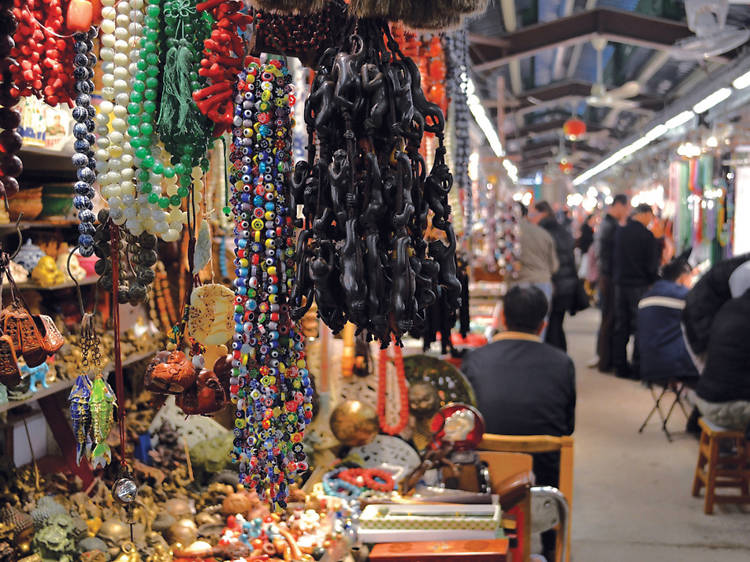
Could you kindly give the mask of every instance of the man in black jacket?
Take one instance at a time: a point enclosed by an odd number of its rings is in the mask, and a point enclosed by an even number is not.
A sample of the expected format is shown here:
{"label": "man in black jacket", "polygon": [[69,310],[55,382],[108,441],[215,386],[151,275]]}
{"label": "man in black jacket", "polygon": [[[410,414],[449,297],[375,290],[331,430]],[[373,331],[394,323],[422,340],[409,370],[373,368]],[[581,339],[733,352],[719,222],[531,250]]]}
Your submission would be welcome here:
{"label": "man in black jacket", "polygon": [[612,278],[613,273],[614,237],[617,229],[622,221],[627,217],[628,209],[628,198],[623,194],[617,194],[599,227],[597,234],[597,255],[599,274],[598,284],[601,315],[601,321],[598,333],[597,341],[598,369],[602,372],[608,372],[613,369],[612,356],[612,351],[614,324],[614,283]]}
{"label": "man in black jacket", "polygon": [[567,344],[563,326],[566,311],[571,311],[574,307],[576,294],[578,287],[578,279],[574,253],[575,247],[575,241],[568,229],[557,221],[550,205],[545,201],[536,202],[534,215],[529,214],[529,218],[547,231],[554,240],[559,267],[552,277],[553,293],[547,330],[545,336],[545,342],[562,350],[567,351]]}
{"label": "man in black jacket", "polygon": [[[657,240],[648,227],[654,219],[653,210],[649,205],[643,204],[637,207],[624,227],[617,229],[615,236],[613,274],[615,285],[615,321],[613,339],[613,362],[617,376],[623,378],[639,378],[639,354],[637,336],[638,303],[651,285],[657,280],[661,257],[663,242],[661,238]],[[627,344],[632,334],[636,336],[631,367],[627,360]]]}
{"label": "man in black jacket", "polygon": [[750,289],[741,296],[726,301],[715,315],[708,344],[706,364],[696,389],[696,404],[704,417],[715,424],[732,429],[744,430],[750,435],[750,347],[747,341],[747,336],[750,331]]}
{"label": "man in black jacket", "polygon": [[742,270],[750,260],[750,254],[744,254],[717,263],[706,273],[699,280],[687,295],[682,321],[684,326],[686,338],[697,364],[698,370],[702,370],[711,335],[714,318],[724,303],[733,297],[738,297],[742,295],[747,287],[742,286],[733,291],[731,286],[734,278],[739,276]]}
{"label": "man in black jacket", "polygon": [[[576,396],[574,363],[565,353],[542,342],[539,336],[544,326],[544,319],[547,309],[547,301],[541,290],[533,286],[514,286],[505,295],[501,320],[507,331],[498,334],[492,343],[467,354],[462,363],[462,369],[473,386],[480,411],[483,415],[487,432],[495,434],[516,435],[570,435],[574,432]],[[559,464],[559,453],[534,453],[534,471],[538,485],[558,486]],[[547,559],[551,560],[548,553],[554,553],[555,533],[543,533],[542,541]]]}

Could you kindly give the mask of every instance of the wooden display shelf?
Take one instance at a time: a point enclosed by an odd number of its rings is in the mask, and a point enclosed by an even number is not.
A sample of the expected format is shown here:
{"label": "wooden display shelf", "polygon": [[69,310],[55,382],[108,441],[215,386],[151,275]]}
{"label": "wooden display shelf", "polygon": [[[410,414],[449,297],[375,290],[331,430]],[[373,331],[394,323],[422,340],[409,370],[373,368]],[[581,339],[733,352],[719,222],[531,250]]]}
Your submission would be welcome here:
{"label": "wooden display shelf", "polygon": [[[10,401],[4,404],[0,404],[0,413],[11,410],[23,405],[35,402],[41,399],[52,395],[69,388],[73,385],[75,379],[67,379],[63,380],[57,380],[50,384],[48,388],[41,388],[35,393],[27,399],[15,401]],[[150,357],[157,353],[156,349],[151,351],[136,353],[123,359],[123,367],[133,364]],[[114,371],[114,363],[110,362],[101,370],[108,375]]]}
{"label": "wooden display shelf", "polygon": [[[50,220],[28,221],[19,221],[19,227],[21,231],[32,229],[45,229],[70,228],[79,225],[78,221],[62,219],[64,220]],[[8,223],[6,224],[0,224],[0,234],[5,234],[15,232],[16,228],[15,223]]]}
{"label": "wooden display shelf", "polygon": [[[22,159],[24,154],[31,154],[43,156],[72,159],[72,156],[76,153],[72,150],[68,150],[64,149],[60,150],[30,145],[22,145],[20,151]],[[72,163],[70,163],[71,169],[72,167]]]}
{"label": "wooden display shelf", "polygon": [[[72,288],[75,288],[76,285],[74,281],[66,281],[66,282],[56,285],[46,287],[33,283],[26,282],[17,284],[18,290],[56,291]],[[81,286],[85,286],[94,284],[100,279],[96,276],[91,276],[84,279],[78,283]],[[3,285],[3,291],[10,291],[10,285]]]}

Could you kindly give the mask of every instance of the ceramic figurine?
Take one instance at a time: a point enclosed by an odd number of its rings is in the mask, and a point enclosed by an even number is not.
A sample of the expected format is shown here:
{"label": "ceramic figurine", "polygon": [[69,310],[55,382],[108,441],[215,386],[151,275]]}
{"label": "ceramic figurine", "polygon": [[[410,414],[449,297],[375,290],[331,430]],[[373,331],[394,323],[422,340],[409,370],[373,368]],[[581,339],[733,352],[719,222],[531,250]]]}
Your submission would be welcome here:
{"label": "ceramic figurine", "polygon": [[44,255],[40,258],[31,273],[31,279],[43,287],[48,287],[62,284],[65,280],[63,273],[58,268],[53,257]]}
{"label": "ceramic figurine", "polygon": [[31,368],[24,364],[19,365],[22,374],[29,376],[29,391],[33,393],[38,392],[37,384],[40,384],[44,388],[48,388],[46,377],[49,371],[49,366],[45,361],[43,363],[35,367]]}
{"label": "ceramic figurine", "polygon": [[28,281],[29,276],[29,272],[21,265],[12,260],[10,263],[10,272],[13,278],[16,283],[24,283]]}
{"label": "ceramic figurine", "polygon": [[[59,253],[56,263],[57,269],[62,272],[66,281],[74,280],[81,281],[86,278],[87,272],[79,263],[77,254],[71,255],[69,264],[70,274],[68,273],[68,252]],[[72,273],[72,279],[70,275]]]}
{"label": "ceramic figurine", "polygon": [[58,513],[49,517],[41,528],[36,531],[32,543],[32,547],[34,551],[41,555],[44,562],[74,562],[75,558],[75,544],[73,536],[73,521],[69,514],[65,513]]}
{"label": "ceramic figurine", "polygon": [[20,265],[29,273],[33,271],[40,259],[45,255],[43,251],[28,238],[15,257],[14,262]]}

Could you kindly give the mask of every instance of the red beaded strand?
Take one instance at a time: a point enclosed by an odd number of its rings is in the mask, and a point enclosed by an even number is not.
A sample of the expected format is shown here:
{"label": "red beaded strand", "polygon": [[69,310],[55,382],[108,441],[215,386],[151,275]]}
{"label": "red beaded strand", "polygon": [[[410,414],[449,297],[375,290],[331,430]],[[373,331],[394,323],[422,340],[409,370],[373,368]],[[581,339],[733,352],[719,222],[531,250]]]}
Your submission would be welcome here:
{"label": "red beaded strand", "polygon": [[383,432],[392,435],[398,434],[405,429],[408,423],[409,415],[408,392],[404,369],[403,358],[401,347],[395,345],[395,364],[400,403],[399,422],[394,427],[387,424],[386,412],[387,364],[390,360],[387,349],[381,349],[379,365],[378,396],[377,410],[378,414],[380,427]]}

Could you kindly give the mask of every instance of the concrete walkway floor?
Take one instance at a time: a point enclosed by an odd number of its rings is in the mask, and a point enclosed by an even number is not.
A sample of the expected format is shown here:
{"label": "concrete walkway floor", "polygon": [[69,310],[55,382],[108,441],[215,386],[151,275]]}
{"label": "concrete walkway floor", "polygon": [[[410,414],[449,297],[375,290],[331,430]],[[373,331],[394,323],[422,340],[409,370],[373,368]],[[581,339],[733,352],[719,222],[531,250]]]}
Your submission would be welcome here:
{"label": "concrete walkway floor", "polygon": [[575,562],[750,562],[750,506],[716,506],[713,515],[703,515],[703,499],[691,497],[691,485],[697,457],[697,440],[684,432],[685,419],[681,412],[674,412],[670,425],[674,438],[673,442],[668,442],[657,421],[652,421],[640,435],[637,430],[653,404],[649,391],[637,382],[618,379],[586,367],[592,356],[599,313],[589,310],[565,321],[570,354],[576,365],[578,395],[575,440],[575,474],[572,527],[572,555]]}

